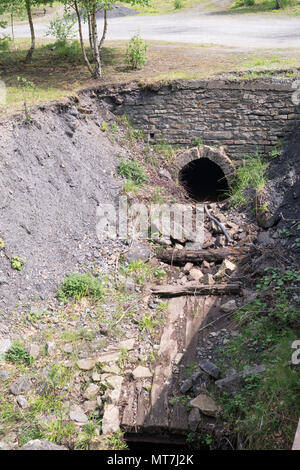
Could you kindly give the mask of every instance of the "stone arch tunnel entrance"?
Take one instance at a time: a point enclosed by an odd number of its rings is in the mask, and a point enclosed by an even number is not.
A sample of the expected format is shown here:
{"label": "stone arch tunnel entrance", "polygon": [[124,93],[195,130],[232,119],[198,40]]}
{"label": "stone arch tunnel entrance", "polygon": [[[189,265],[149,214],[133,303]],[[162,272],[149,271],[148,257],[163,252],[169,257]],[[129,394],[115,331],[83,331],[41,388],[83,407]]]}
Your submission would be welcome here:
{"label": "stone arch tunnel entrance", "polygon": [[201,158],[192,161],[185,165],[179,172],[179,182],[185,189],[190,198],[199,202],[212,201],[219,201],[225,199],[228,195],[229,185],[226,177],[221,167],[216,163],[207,158]]}
{"label": "stone arch tunnel entrance", "polygon": [[198,147],[193,147],[178,155],[174,163],[174,168],[177,173],[178,181],[185,189],[189,197],[194,200],[200,202],[213,202],[227,199],[229,190],[235,178],[235,167],[224,151],[223,147],[217,148],[203,145]]}

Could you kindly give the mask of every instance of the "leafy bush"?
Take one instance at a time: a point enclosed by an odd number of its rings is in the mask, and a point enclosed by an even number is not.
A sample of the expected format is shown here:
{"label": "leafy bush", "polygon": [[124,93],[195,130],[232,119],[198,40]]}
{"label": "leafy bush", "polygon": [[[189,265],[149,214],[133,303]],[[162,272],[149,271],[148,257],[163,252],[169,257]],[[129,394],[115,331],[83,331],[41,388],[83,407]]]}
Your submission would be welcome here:
{"label": "leafy bush", "polygon": [[147,58],[146,57],[146,51],[148,46],[146,45],[145,41],[141,38],[139,34],[135,34],[131,39],[128,45],[126,52],[126,62],[134,69],[138,69],[142,67],[146,62]]}
{"label": "leafy bush", "polygon": [[5,359],[9,362],[11,362],[15,364],[20,364],[31,365],[34,360],[34,358],[27,352],[25,348],[21,343],[17,342],[15,342],[6,353],[5,355]]}
{"label": "leafy bush", "polygon": [[15,256],[11,259],[11,267],[16,270],[21,271],[21,270],[23,266],[23,262],[19,257]]}
{"label": "leafy bush", "polygon": [[146,175],[143,167],[135,160],[128,160],[123,157],[122,156],[118,170],[118,173],[124,178],[131,181],[137,185],[141,185],[147,181],[147,175]]}
{"label": "leafy bush", "polygon": [[74,38],[76,33],[73,29],[75,25],[76,21],[75,16],[65,15],[61,18],[57,14],[55,19],[51,21],[48,29],[46,33],[46,36],[56,37],[57,42],[64,43]]}
{"label": "leafy bush", "polygon": [[104,291],[102,282],[89,273],[85,274],[70,274],[63,282],[61,287],[56,294],[59,301],[67,303],[68,299],[73,298],[80,300],[85,297],[89,297],[95,300],[99,300],[102,298]]}
{"label": "leafy bush", "polygon": [[243,164],[238,168],[235,183],[233,187],[229,193],[233,206],[244,206],[249,202],[245,194],[245,189],[251,188],[260,191],[263,189],[266,183],[265,177],[264,175],[269,165],[268,162],[264,161],[260,156],[256,155],[255,157],[250,157],[246,160],[244,160]]}
{"label": "leafy bush", "polygon": [[183,8],[184,5],[183,4],[182,0],[174,0],[174,8],[175,10]]}

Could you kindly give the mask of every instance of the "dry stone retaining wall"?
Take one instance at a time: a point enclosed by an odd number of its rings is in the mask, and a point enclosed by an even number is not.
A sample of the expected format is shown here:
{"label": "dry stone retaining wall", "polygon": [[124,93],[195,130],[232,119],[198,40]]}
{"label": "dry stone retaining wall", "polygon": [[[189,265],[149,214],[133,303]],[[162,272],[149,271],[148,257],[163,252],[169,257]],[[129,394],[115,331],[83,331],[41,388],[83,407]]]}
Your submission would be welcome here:
{"label": "dry stone retaining wall", "polygon": [[96,91],[99,98],[110,104],[113,112],[117,114],[125,114],[130,117],[134,127],[141,129],[150,140],[155,143],[163,140],[170,143],[190,145],[196,137],[201,138],[205,144],[214,146],[223,145],[227,154],[232,158],[241,158],[245,155],[255,153],[258,148],[261,153],[268,153],[278,141],[287,138],[299,122],[300,116],[299,107],[293,104],[292,97],[295,90],[292,86],[295,80],[291,79],[259,78],[261,79],[224,79],[164,82],[145,86],[139,84],[119,85],[102,88]]}

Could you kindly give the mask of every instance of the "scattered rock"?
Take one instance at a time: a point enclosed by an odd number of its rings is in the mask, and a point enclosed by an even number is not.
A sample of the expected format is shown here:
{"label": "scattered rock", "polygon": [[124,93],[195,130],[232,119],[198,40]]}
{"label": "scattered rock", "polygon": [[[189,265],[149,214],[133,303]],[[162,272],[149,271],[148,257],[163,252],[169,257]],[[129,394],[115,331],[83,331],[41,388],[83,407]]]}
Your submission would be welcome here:
{"label": "scattered rock", "polygon": [[30,345],[27,350],[28,353],[35,359],[37,359],[40,353],[40,349],[39,345],[35,344],[30,344]]}
{"label": "scattered rock", "polygon": [[96,409],[97,405],[97,401],[95,400],[88,400],[83,403],[83,409],[84,413],[88,413],[92,412]]}
{"label": "scattered rock", "polygon": [[131,246],[127,252],[126,252],[124,257],[127,262],[137,261],[139,260],[146,261],[150,258],[151,254],[151,251],[145,246],[140,243],[136,242],[133,242]]}
{"label": "scattered rock", "polygon": [[275,241],[271,235],[266,231],[259,233],[257,237],[257,242],[260,244],[265,246],[270,245],[274,245]]}
{"label": "scattered rock", "polygon": [[107,353],[102,355],[98,358],[98,362],[103,363],[116,362],[119,360],[120,356],[120,351],[116,352],[110,353]]}
{"label": "scattered rock", "polygon": [[0,322],[0,337],[4,337],[9,335],[9,329],[4,323]]}
{"label": "scattered rock", "polygon": [[216,402],[210,397],[205,394],[201,394],[197,396],[197,397],[190,401],[191,406],[194,407],[198,408],[202,413],[208,416],[216,416],[218,409]]}
{"label": "scattered rock", "polygon": [[257,366],[246,369],[242,372],[229,375],[222,379],[216,381],[215,384],[216,388],[221,392],[225,392],[231,395],[241,390],[245,384],[244,377],[254,374],[261,374],[265,372],[264,366]]}
{"label": "scattered rock", "polygon": [[222,311],[226,312],[224,313],[229,313],[235,311],[237,308],[236,301],[233,299],[227,302],[220,307]]}
{"label": "scattered rock", "polygon": [[131,278],[126,278],[126,280],[124,282],[124,288],[126,292],[133,292],[135,289],[135,285],[136,287],[135,281]]}
{"label": "scattered rock", "polygon": [[126,349],[128,351],[133,350],[135,345],[135,338],[129,338],[131,339],[124,340],[120,342],[120,349]]}
{"label": "scattered rock", "polygon": [[88,371],[89,370],[93,369],[96,363],[97,362],[93,359],[81,359],[77,361],[77,365],[79,368],[79,369]]}
{"label": "scattered rock", "polygon": [[97,372],[93,372],[92,376],[92,380],[95,382],[99,382],[101,381],[101,377],[99,373]]}
{"label": "scattered rock", "polygon": [[64,352],[69,354],[73,352],[73,347],[71,343],[68,343],[64,345],[63,350]]}
{"label": "scattered rock", "polygon": [[5,353],[9,350],[11,346],[11,342],[9,338],[3,338],[5,339],[0,339],[0,356],[5,355]]}
{"label": "scattered rock", "polygon": [[194,432],[196,431],[199,424],[201,420],[201,417],[200,412],[198,408],[192,408],[188,416],[188,426],[190,431]]}
{"label": "scattered rock", "polygon": [[8,371],[2,370],[0,370],[0,380],[4,380],[8,379],[10,375]]}
{"label": "scattered rock", "polygon": [[116,375],[120,374],[120,368],[115,364],[110,365],[106,364],[103,367],[103,373],[112,374]]}
{"label": "scattered rock", "polygon": [[183,272],[187,274],[187,273],[191,272],[190,271],[193,267],[193,263],[190,262],[186,263],[186,264],[183,269]]}
{"label": "scattered rock", "polygon": [[202,278],[204,277],[204,276],[201,270],[197,268],[193,268],[189,270],[189,275],[192,280],[198,281]]}
{"label": "scattered rock", "polygon": [[184,394],[191,389],[193,384],[191,379],[186,379],[182,384],[180,388],[180,392]]}
{"label": "scattered rock", "polygon": [[172,176],[171,175],[168,171],[164,169],[160,169],[159,171],[159,175],[164,177],[168,179],[168,180],[172,180]]}
{"label": "scattered rock", "polygon": [[27,403],[27,402],[26,398],[22,395],[18,395],[20,396],[17,396],[17,401],[18,405],[22,408],[26,407]]}
{"label": "scattered rock", "polygon": [[220,374],[220,370],[215,364],[210,361],[206,359],[202,359],[199,364],[200,368],[215,379],[217,379],[218,378]]}
{"label": "scattered rock", "polygon": [[41,440],[37,439],[38,440],[32,440],[27,443],[20,448],[19,450],[68,450],[68,448],[64,446],[57,445],[51,442],[45,440]]}
{"label": "scattered rock", "polygon": [[88,422],[88,418],[86,415],[78,405],[73,405],[71,409],[70,408],[70,413],[69,415],[71,420],[80,423],[85,424]]}
{"label": "scattered rock", "polygon": [[218,271],[215,276],[217,278],[221,278],[225,276],[226,274],[229,275],[236,270],[237,267],[237,265],[226,259],[224,259]]}
{"label": "scattered rock", "polygon": [[84,398],[90,399],[95,397],[97,394],[99,390],[98,386],[95,384],[91,383],[87,388],[83,394]]}
{"label": "scattered rock", "polygon": [[102,423],[102,430],[103,434],[109,434],[118,431],[120,425],[119,410],[119,409],[116,405],[112,404],[107,404],[104,409],[104,413]]}
{"label": "scattered rock", "polygon": [[133,370],[132,374],[135,380],[137,379],[146,378],[151,378],[152,376],[152,374],[149,368],[142,366],[138,366]]}
{"label": "scattered rock", "polygon": [[46,348],[47,352],[49,355],[49,356],[53,357],[55,353],[55,342],[47,342],[46,344]]}
{"label": "scattered rock", "polygon": [[24,378],[20,378],[11,385],[10,389],[11,393],[15,395],[16,396],[21,395],[28,392],[32,387],[32,384],[28,379]]}

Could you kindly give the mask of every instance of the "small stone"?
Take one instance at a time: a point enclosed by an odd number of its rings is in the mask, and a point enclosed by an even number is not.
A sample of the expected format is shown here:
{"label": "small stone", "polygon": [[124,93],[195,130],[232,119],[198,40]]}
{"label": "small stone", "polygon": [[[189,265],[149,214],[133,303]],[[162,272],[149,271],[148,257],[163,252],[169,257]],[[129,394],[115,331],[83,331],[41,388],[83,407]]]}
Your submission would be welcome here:
{"label": "small stone", "polygon": [[83,403],[83,409],[84,413],[88,413],[92,412],[96,409],[97,405],[97,401],[95,400],[88,400]]}
{"label": "small stone", "polygon": [[216,379],[219,377],[220,373],[220,369],[214,364],[211,361],[204,359],[202,360],[201,360],[199,364],[200,368],[215,379]]}
{"label": "small stone", "polygon": [[229,301],[222,305],[221,305],[220,309],[226,313],[229,313],[235,311],[237,308],[236,301],[234,300],[229,300]]}
{"label": "small stone", "polygon": [[103,363],[113,362],[117,362],[119,360],[120,356],[120,351],[117,352],[109,353],[107,353],[102,355],[98,358],[98,362]]}
{"label": "small stone", "polygon": [[99,373],[97,372],[93,372],[92,376],[92,380],[95,382],[99,382],[101,381],[101,377]]}
{"label": "small stone", "polygon": [[72,353],[73,349],[73,347],[71,343],[68,343],[64,345],[63,350],[64,352],[69,354]]}
{"label": "small stone", "polygon": [[126,292],[132,292],[134,291],[136,286],[135,281],[131,278],[127,278],[124,282],[124,288]]}
{"label": "small stone", "polygon": [[196,268],[192,268],[189,273],[189,275],[193,280],[198,281],[202,278],[204,277],[204,276],[201,270]]}
{"label": "small stone", "polygon": [[212,275],[213,274],[207,273],[203,275],[202,280],[202,284],[209,285],[213,285],[214,283],[214,279]]}
{"label": "small stone", "polygon": [[160,169],[159,171],[159,175],[164,177],[169,180],[172,180],[172,177],[170,173],[165,169]]}
{"label": "small stone", "polygon": [[82,370],[89,370],[93,369],[96,363],[96,361],[92,359],[81,359],[77,361],[77,366]]}
{"label": "small stone", "polygon": [[191,272],[190,271],[193,267],[193,263],[190,262],[186,263],[186,264],[183,269],[183,272],[187,274],[187,273]]}
{"label": "small stone", "polygon": [[131,339],[124,340],[120,342],[120,349],[126,349],[128,351],[133,350],[135,345],[135,338],[129,338]]}
{"label": "small stone", "polygon": [[99,408],[102,408],[103,404],[103,402],[101,396],[97,396],[96,401]]}
{"label": "small stone", "polygon": [[28,442],[19,449],[20,450],[68,450],[68,448],[63,446],[57,445],[51,442],[44,440],[40,440],[36,439],[38,440],[32,440]]}
{"label": "small stone", "polygon": [[127,262],[137,261],[139,260],[146,261],[150,258],[151,254],[151,251],[145,246],[138,242],[134,242],[130,248],[125,254],[125,258]]}
{"label": "small stone", "polygon": [[88,418],[86,415],[78,405],[73,405],[70,411],[70,413],[69,415],[71,420],[80,423],[85,424],[88,422]]}
{"label": "small stone", "polygon": [[103,434],[109,434],[118,431],[120,424],[119,412],[119,408],[116,405],[112,404],[106,404],[104,410],[104,412],[102,422],[102,430]]}
{"label": "small stone", "polygon": [[10,375],[8,371],[2,370],[0,370],[0,380],[4,380],[8,379]]}
{"label": "small stone", "polygon": [[137,366],[136,369],[133,370],[132,374],[135,380],[137,379],[144,378],[148,378],[152,377],[152,374],[148,367],[141,366]]}
{"label": "small stone", "polygon": [[0,356],[5,355],[5,353],[9,350],[11,346],[11,342],[9,338],[3,338],[5,339],[0,339]]}
{"label": "small stone", "polygon": [[32,388],[32,384],[28,379],[24,378],[20,378],[11,385],[10,389],[11,393],[15,395],[16,396],[24,394],[22,393],[26,393]]}
{"label": "small stone", "polygon": [[46,344],[46,348],[47,352],[49,355],[49,356],[53,357],[55,353],[55,342],[47,342]]}
{"label": "small stone", "polygon": [[27,351],[34,359],[37,359],[40,353],[40,349],[39,345],[35,344],[30,344]]}
{"label": "small stone", "polygon": [[216,402],[212,398],[205,394],[201,394],[197,396],[197,397],[190,401],[191,406],[194,407],[198,408],[202,413],[208,416],[216,416],[218,409]]}
{"label": "small stone", "polygon": [[90,399],[95,397],[99,390],[98,386],[95,384],[91,383],[87,388],[83,394],[84,398]]}
{"label": "small stone", "polygon": [[180,392],[184,394],[191,389],[193,384],[192,385],[192,380],[190,379],[186,379],[182,384],[180,388]]}
{"label": "small stone", "polygon": [[108,364],[104,364],[103,369],[102,368],[103,373],[110,374],[110,375],[112,374],[116,375],[120,374],[120,368],[115,364],[110,365]]}
{"label": "small stone", "polygon": [[194,432],[196,431],[199,424],[201,420],[201,417],[200,412],[198,408],[192,408],[192,409],[189,414],[188,419],[188,426],[191,431]]}
{"label": "small stone", "polygon": [[25,397],[23,395],[19,395],[18,397],[17,395],[17,402],[20,407],[23,408],[27,405],[27,401]]}
{"label": "small stone", "polygon": [[237,265],[226,259],[224,259],[218,271],[215,276],[217,278],[221,278],[232,273],[232,272],[236,270],[237,267]]}

